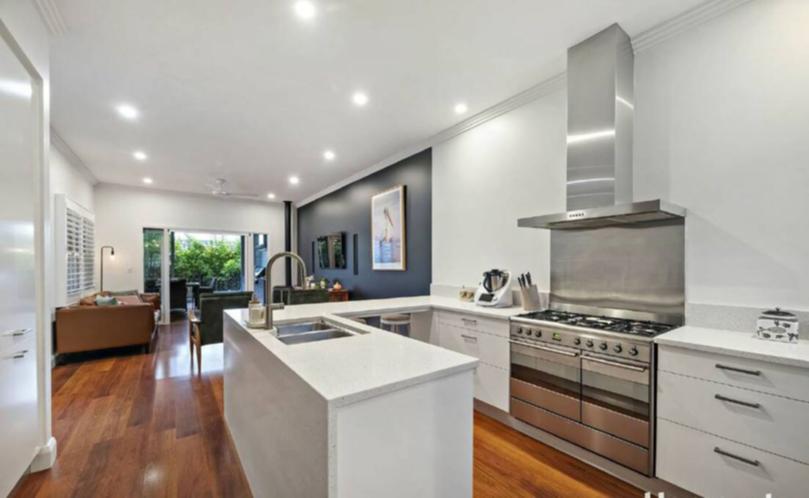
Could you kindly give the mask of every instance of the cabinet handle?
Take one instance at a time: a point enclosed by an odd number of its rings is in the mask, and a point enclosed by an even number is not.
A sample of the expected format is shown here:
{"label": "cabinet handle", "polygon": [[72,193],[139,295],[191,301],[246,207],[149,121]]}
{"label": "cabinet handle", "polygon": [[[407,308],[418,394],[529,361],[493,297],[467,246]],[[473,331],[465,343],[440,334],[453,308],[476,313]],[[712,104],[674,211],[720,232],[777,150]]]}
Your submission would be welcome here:
{"label": "cabinet handle", "polygon": [[5,336],[16,337],[23,336],[29,333],[34,329],[30,328],[23,328],[25,329],[20,329],[12,330],[5,332],[1,335]]}
{"label": "cabinet handle", "polygon": [[464,339],[472,341],[477,342],[477,337],[464,334],[461,334],[461,337]]}
{"label": "cabinet handle", "polygon": [[21,359],[25,357],[25,356],[28,352],[28,350],[23,350],[16,352],[13,354],[6,357],[6,359]]}
{"label": "cabinet handle", "polygon": [[718,447],[714,447],[714,452],[720,455],[730,458],[734,459],[752,466],[756,466],[756,467],[760,466],[760,461],[743,457],[730,453]]}
{"label": "cabinet handle", "polygon": [[725,402],[736,404],[747,407],[757,409],[761,409],[761,404],[757,403],[750,402],[738,400],[724,396],[720,394],[716,394],[715,399]]}
{"label": "cabinet handle", "polygon": [[467,324],[472,325],[477,325],[477,320],[475,319],[466,318],[462,318],[462,321]]}
{"label": "cabinet handle", "polygon": [[762,371],[756,370],[752,370],[735,367],[721,364],[717,364],[714,366],[718,369],[724,370],[755,376],[760,376]]}

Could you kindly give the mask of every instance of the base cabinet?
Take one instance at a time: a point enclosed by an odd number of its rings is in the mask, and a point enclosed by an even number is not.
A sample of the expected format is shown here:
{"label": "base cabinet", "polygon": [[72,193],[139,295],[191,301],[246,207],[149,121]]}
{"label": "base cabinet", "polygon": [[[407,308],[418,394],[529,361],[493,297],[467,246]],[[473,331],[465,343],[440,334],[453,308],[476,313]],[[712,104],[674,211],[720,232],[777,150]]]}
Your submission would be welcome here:
{"label": "base cabinet", "polygon": [[807,449],[806,420],[809,415],[809,391],[806,387],[809,371],[796,367],[774,364],[745,358],[661,345],[659,349],[657,396],[657,477],[704,497],[761,498],[767,496],[782,498],[799,498],[809,496],[809,453]]}
{"label": "base cabinet", "polygon": [[510,358],[508,336],[508,321],[504,319],[479,318],[475,316],[442,311],[437,313],[434,319],[438,330],[438,345],[457,352],[478,358],[479,363],[474,375],[475,398],[506,412],[509,410],[509,380]]}

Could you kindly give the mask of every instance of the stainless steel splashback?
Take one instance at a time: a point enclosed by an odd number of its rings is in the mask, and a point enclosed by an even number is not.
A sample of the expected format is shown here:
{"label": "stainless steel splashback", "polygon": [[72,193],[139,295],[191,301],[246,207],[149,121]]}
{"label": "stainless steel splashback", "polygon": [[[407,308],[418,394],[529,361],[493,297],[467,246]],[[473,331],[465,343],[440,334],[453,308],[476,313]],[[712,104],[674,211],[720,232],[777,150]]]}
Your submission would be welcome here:
{"label": "stainless steel splashback", "polygon": [[684,322],[684,221],[679,219],[592,229],[555,230],[551,232],[551,280],[550,307],[561,310],[643,320],[651,320],[678,325]]}

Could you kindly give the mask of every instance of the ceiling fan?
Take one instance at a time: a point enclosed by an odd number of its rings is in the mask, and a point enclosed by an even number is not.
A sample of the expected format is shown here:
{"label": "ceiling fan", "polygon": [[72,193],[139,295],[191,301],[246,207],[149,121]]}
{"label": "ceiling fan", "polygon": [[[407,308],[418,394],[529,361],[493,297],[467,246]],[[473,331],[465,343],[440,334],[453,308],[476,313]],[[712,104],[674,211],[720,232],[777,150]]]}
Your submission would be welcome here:
{"label": "ceiling fan", "polygon": [[255,199],[259,197],[258,194],[253,193],[229,192],[225,187],[227,180],[223,178],[216,178],[213,184],[205,184],[211,190],[211,194],[218,197],[242,198],[245,199]]}

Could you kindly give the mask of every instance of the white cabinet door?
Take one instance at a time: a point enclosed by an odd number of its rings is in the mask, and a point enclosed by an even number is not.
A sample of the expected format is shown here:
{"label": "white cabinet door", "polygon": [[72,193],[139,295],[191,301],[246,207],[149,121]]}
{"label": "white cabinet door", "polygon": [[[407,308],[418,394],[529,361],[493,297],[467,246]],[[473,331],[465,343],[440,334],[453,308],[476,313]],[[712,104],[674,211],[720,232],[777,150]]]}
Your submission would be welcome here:
{"label": "white cabinet door", "polygon": [[34,232],[34,210],[35,206],[34,175],[39,124],[36,120],[37,108],[31,77],[4,40],[0,37],[0,334],[4,334],[0,340],[0,426],[3,430],[3,436],[0,440],[0,497],[8,494],[31,462],[36,450],[38,410],[37,402],[36,333],[24,332],[36,327]]}

